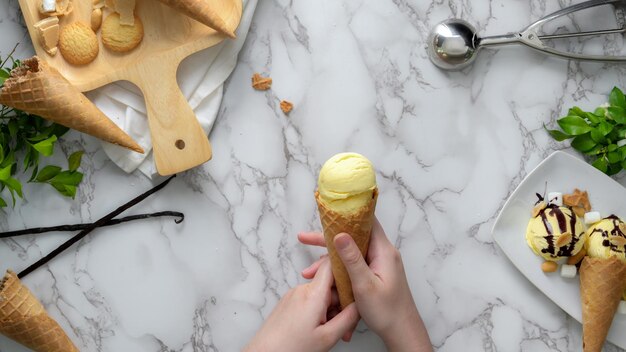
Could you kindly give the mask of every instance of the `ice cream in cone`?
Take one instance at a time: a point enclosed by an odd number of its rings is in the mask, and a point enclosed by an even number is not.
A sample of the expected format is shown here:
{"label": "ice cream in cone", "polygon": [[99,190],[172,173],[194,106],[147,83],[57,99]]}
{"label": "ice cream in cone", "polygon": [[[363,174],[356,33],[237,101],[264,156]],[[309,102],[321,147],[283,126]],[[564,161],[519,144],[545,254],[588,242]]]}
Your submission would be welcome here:
{"label": "ice cream in cone", "polygon": [[55,320],[50,317],[35,296],[21,282],[13,271],[8,271],[0,283],[0,333],[37,352],[73,352],[78,350]]}
{"label": "ice cream in cone", "polygon": [[625,231],[626,225],[618,216],[612,215],[594,224],[587,229],[585,247],[587,254],[580,268],[581,292],[581,298],[583,317],[583,352],[600,352],[609,330],[615,313],[626,289],[626,236]]}
{"label": "ice cream in cone", "polygon": [[580,287],[583,322],[583,352],[601,352],[603,346],[626,285],[626,264],[615,257],[601,258],[584,257],[580,269]]}
{"label": "ice cream in cone", "polygon": [[211,6],[208,0],[158,0],[161,2],[207,26],[231,38],[235,38],[236,36],[232,29],[230,29],[221,17],[216,11],[214,7]]}
{"label": "ice cream in cone", "polygon": [[0,89],[0,104],[21,110],[47,119],[70,128],[93,136],[100,139],[132,150],[141,153],[145,152],[138,144],[105,115],[55,69],[35,56],[22,62],[22,65],[11,72],[11,76]]}
{"label": "ice cream in cone", "polygon": [[368,250],[376,203],[378,193],[374,169],[370,161],[361,155],[354,153],[340,153],[329,159],[321,169],[318,182],[318,189],[315,194],[330,260],[341,307],[345,307],[354,301],[350,278],[334,246],[334,237],[340,233],[349,233],[365,257]]}

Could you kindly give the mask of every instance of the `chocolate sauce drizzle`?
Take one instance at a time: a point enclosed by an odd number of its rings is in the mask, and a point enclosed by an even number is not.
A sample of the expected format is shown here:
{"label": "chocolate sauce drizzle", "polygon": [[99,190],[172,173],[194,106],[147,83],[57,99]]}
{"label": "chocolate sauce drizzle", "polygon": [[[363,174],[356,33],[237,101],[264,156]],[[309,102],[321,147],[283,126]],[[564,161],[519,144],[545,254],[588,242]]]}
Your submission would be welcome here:
{"label": "chocolate sauce drizzle", "polygon": [[[543,248],[540,252],[546,253],[555,258],[560,257],[568,257],[572,255],[576,245],[580,238],[580,234],[575,233],[577,217],[570,208],[564,208],[569,210],[569,214],[566,214],[558,205],[548,203],[547,206],[539,212],[538,216],[540,216],[547,234],[544,238],[548,244],[547,248]],[[568,222],[571,229],[572,240],[566,245],[556,248],[555,239],[555,232],[548,219],[548,216],[556,217],[559,229],[558,236],[568,231]],[[535,193],[538,199],[535,205],[545,201],[545,196],[538,193]]]}
{"label": "chocolate sauce drizzle", "polygon": [[[547,253],[554,257],[568,257],[572,255],[576,244],[579,241],[580,235],[574,232],[576,228],[577,217],[570,209],[570,214],[566,214],[560,207],[554,204],[550,204],[539,213],[545,228],[547,234],[544,238],[549,246],[541,250],[542,253]],[[556,248],[555,242],[555,232],[548,219],[548,216],[556,217],[559,229],[558,236],[566,232],[570,232],[572,236],[572,241],[566,245]],[[568,231],[568,223],[572,231]]]}

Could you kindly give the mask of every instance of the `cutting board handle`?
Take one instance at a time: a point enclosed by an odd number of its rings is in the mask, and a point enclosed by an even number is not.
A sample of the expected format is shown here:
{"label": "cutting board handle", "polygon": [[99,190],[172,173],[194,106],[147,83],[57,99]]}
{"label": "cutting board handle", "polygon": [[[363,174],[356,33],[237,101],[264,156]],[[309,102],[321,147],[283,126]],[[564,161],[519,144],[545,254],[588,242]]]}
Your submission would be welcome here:
{"label": "cutting board handle", "polygon": [[135,69],[136,77],[132,77],[131,81],[140,87],[144,95],[153,147],[153,153],[158,173],[164,176],[181,172],[202,164],[212,158],[212,150],[207,136],[201,127],[192,109],[179,88],[176,78],[176,73],[180,60],[164,63],[163,56],[159,59],[146,59]]}

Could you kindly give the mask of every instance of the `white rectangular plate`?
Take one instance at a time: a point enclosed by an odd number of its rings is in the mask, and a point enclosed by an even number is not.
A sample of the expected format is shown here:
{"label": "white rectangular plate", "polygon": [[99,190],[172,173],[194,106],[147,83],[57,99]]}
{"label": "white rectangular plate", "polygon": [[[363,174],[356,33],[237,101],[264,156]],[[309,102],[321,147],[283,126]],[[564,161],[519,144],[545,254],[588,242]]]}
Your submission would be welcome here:
{"label": "white rectangular plate", "polygon": [[[540,269],[543,259],[533,253],[525,241],[525,233],[533,205],[537,199],[535,193],[543,194],[547,184],[547,191],[570,193],[576,188],[588,191],[592,207],[604,217],[614,213],[622,218],[626,216],[626,188],[590,165],[564,152],[555,152],[541,163],[524,179],[506,202],[497,219],[492,230],[494,240],[522,274],[557,305],[580,323],[582,319],[579,288],[579,276],[573,279],[562,278],[558,273],[546,274]],[[607,340],[622,348],[626,348],[626,315],[616,313]]]}

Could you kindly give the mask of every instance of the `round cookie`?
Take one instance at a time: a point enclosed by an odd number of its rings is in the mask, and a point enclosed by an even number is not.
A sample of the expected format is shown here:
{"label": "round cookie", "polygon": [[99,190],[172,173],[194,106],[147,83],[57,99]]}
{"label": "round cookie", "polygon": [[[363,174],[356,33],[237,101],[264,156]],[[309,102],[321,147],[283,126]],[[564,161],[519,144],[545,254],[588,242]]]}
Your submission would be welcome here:
{"label": "round cookie", "polygon": [[81,22],[75,22],[61,27],[59,39],[59,48],[62,55],[67,62],[74,65],[84,65],[93,61],[97,56],[99,52],[99,43],[96,35],[89,26]]}
{"label": "round cookie", "polygon": [[143,25],[140,19],[136,15],[135,18],[134,25],[120,25],[120,17],[118,13],[113,13],[104,19],[101,28],[101,35],[104,46],[113,51],[118,52],[126,52],[131,50],[138,46],[142,40],[144,34]]}

